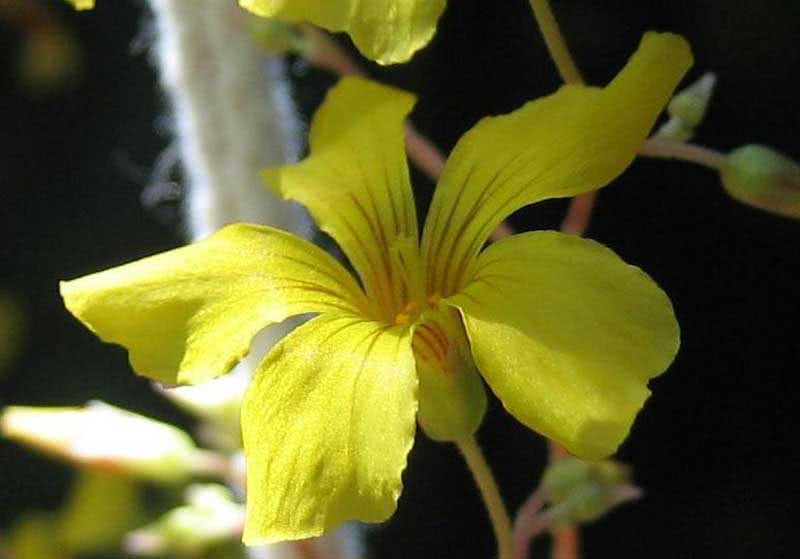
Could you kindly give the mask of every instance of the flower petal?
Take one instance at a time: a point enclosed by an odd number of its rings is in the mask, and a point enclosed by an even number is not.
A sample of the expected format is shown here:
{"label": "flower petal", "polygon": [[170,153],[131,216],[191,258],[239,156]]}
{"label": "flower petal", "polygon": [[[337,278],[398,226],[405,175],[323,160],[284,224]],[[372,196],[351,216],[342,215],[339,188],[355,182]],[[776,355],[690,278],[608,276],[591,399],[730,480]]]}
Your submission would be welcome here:
{"label": "flower petal", "polygon": [[627,265],[609,249],[591,241],[554,232],[534,232],[510,237],[487,248],[478,258],[477,273],[461,293],[446,300],[462,310],[477,367],[508,410],[526,425],[563,445],[578,456],[594,459],[612,454],[627,435],[634,418],[648,396],[647,381],[665,370],[673,359],[679,344],[679,331],[669,299],[653,281],[638,268]]}
{"label": "flower petal", "polygon": [[580,86],[564,86],[554,94],[532,102],[507,115],[483,119],[459,141],[448,161],[431,205],[423,236],[423,257],[428,264],[428,288],[445,296],[456,292],[466,281],[475,257],[493,230],[510,214],[521,207],[547,198],[572,196],[604,186],[623,171],[629,164],[691,62],[688,44],[677,35],[647,33],[637,51],[613,81],[603,89]]}
{"label": "flower petal", "polygon": [[[314,116],[310,134],[311,155],[299,164],[274,168],[265,171],[265,180],[286,198],[298,201],[307,207],[322,230],[329,234],[337,241],[360,275],[370,300],[377,301],[381,311],[389,314],[372,317],[391,320],[404,302],[404,285],[398,280],[404,276],[403,262],[393,254],[399,243],[416,247],[418,242],[417,222],[403,142],[403,122],[414,103],[413,95],[359,78],[345,78],[329,91],[327,98]],[[415,251],[405,251],[416,258]]]}
{"label": "flower petal", "polygon": [[357,47],[365,56],[382,64],[405,62],[418,50],[426,46],[435,33],[437,22],[446,5],[445,0],[270,0],[239,0],[242,6],[259,15],[289,21],[303,21],[310,22],[332,31],[343,31],[348,33]]}
{"label": "flower petal", "polygon": [[417,383],[409,329],[389,326],[338,313],[319,316],[294,331],[276,346],[261,365],[244,401],[242,420],[247,466],[247,517],[243,539],[247,545],[317,536],[347,520],[382,521],[392,514],[402,487],[401,474],[414,439]]}
{"label": "flower petal", "polygon": [[94,0],[66,0],[77,10],[86,10],[93,9],[95,4]]}
{"label": "flower petal", "polygon": [[61,292],[69,311],[105,341],[121,344],[129,350],[132,367],[141,374],[168,384],[202,382],[227,372],[248,353],[252,337],[263,328],[297,314],[344,309],[353,312],[365,305],[362,293],[349,273],[329,255],[313,245],[288,233],[267,227],[240,224],[227,227],[201,242],[61,284]]}

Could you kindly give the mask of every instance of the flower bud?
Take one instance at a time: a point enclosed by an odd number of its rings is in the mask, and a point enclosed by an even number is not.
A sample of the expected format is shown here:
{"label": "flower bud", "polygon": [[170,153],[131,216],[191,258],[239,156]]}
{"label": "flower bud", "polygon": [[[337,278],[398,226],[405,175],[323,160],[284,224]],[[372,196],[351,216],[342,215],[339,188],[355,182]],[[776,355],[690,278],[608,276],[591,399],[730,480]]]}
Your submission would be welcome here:
{"label": "flower bud", "polygon": [[629,482],[630,472],[628,467],[610,460],[595,462],[587,462],[574,458],[566,458],[551,464],[543,476],[541,489],[550,506],[545,514],[548,520],[555,525],[588,522],[598,518],[620,503],[640,497],[640,490]]}
{"label": "flower bud", "polygon": [[689,128],[696,128],[702,121],[707,111],[714,89],[716,82],[716,76],[712,73],[706,73],[691,85],[677,93],[670,102],[667,109],[668,113],[671,117],[678,118]]}
{"label": "flower bud", "polygon": [[186,433],[175,427],[99,402],[92,402],[82,408],[48,408],[13,406],[6,408],[0,417],[0,429],[4,436],[53,456],[74,462],[80,466],[167,483],[175,483],[187,479],[204,456]]}
{"label": "flower bud", "polygon": [[695,128],[700,125],[707,111],[716,81],[716,76],[712,73],[706,73],[702,77],[686,88],[677,93],[670,102],[667,109],[670,119],[660,127],[655,135],[681,142],[688,141],[694,134]]}
{"label": "flower bud", "polygon": [[187,504],[172,510],[153,523],[129,534],[125,541],[125,549],[130,553],[147,556],[155,556],[170,555],[195,557],[212,547],[240,537],[245,514],[243,505],[234,502],[232,493],[226,488],[219,485],[209,484],[189,486],[186,497]]}
{"label": "flower bud", "polygon": [[800,165],[782,154],[766,146],[755,144],[750,144],[735,149],[727,157],[720,171],[723,187],[734,198],[746,204],[787,217],[800,218]]}

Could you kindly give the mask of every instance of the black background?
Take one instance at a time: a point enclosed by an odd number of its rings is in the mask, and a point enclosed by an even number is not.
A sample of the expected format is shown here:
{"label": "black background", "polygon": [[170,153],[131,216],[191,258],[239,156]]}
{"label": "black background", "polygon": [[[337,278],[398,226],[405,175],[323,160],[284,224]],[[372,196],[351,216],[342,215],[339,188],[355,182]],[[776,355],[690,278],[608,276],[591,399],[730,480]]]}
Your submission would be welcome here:
{"label": "black background", "polygon": [[[634,465],[636,479],[647,491],[643,502],[618,510],[585,530],[587,557],[789,557],[796,502],[798,462],[789,455],[797,440],[797,270],[800,223],[741,206],[724,195],[713,172],[687,164],[639,159],[624,175],[602,193],[589,234],[650,273],[671,296],[682,328],[682,350],[669,372],[652,382],[653,394],[618,456]],[[57,282],[178,245],[182,227],[170,207],[144,208],[139,201],[152,162],[169,140],[163,123],[164,107],[147,54],[147,19],[140,3],[100,0],[96,12],[76,14],[53,2],[84,48],[84,77],[73,89],[46,97],[31,96],[15,85],[12,63],[20,35],[8,25],[0,28],[0,287],[21,296],[31,316],[25,353],[0,383],[0,404],[73,405],[96,397],[164,419],[189,421],[152,394],[146,382],[130,374],[124,350],[101,343],[66,314],[57,295]],[[553,5],[579,64],[590,82],[604,84],[624,63],[646,29],[671,30],[688,37],[696,59],[690,78],[710,69],[720,76],[717,94],[696,142],[725,150],[751,141],[769,144],[800,157],[798,100],[800,5],[793,0],[731,1],[563,0]],[[524,1],[452,0],[434,42],[406,66],[368,68],[374,77],[416,92],[421,99],[412,117],[419,128],[446,150],[483,115],[512,110],[525,101],[554,90],[560,84]],[[492,557],[493,536],[471,481],[454,450],[419,437],[405,476],[405,490],[393,520],[369,534],[373,557]],[[536,483],[545,459],[544,442],[513,420],[494,401],[480,435],[510,507],[516,507]],[[0,441],[0,525],[5,526],[23,509],[57,506],[71,470]],[[294,60],[291,66],[299,104],[308,116],[333,79]],[[557,228],[566,203],[557,200],[524,209],[511,219],[519,229]],[[416,186],[424,205],[432,185],[417,175]]]}

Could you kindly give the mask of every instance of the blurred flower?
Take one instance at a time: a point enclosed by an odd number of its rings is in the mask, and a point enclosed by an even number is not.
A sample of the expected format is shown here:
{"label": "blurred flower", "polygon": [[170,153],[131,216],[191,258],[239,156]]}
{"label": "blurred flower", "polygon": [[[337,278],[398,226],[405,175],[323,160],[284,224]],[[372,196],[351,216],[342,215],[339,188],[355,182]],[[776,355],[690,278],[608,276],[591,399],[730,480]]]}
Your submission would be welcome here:
{"label": "blurred flower", "polygon": [[230,540],[238,540],[244,520],[244,507],[234,501],[232,493],[222,485],[192,485],[187,489],[186,498],[187,504],[170,511],[153,523],[133,532],[126,538],[125,547],[128,552],[138,555],[151,556],[160,556],[197,557],[215,546]]}
{"label": "blurred flower", "polygon": [[118,548],[123,536],[140,522],[142,518],[137,488],[132,480],[122,477],[98,472],[82,472],[78,476],[63,508],[55,513],[35,512],[23,514],[12,527],[5,539],[3,548],[12,559],[61,559],[78,555],[103,553]]}
{"label": "blurred flower", "polygon": [[32,93],[47,93],[70,85],[79,73],[81,62],[80,49],[73,35],[50,6],[37,0],[1,0],[0,5],[0,21],[8,21],[23,32],[22,40],[16,63],[20,82]]}
{"label": "blurred flower", "polygon": [[175,427],[99,402],[92,402],[83,408],[71,407],[57,408],[13,406],[7,407],[0,416],[0,429],[4,436],[48,454],[91,468],[167,483],[183,482],[197,469],[204,456],[187,434]]}
{"label": "blurred flower", "polygon": [[258,15],[291,22],[309,22],[329,30],[347,32],[355,44],[364,55],[382,64],[388,64],[408,61],[416,51],[427,45],[435,33],[438,20],[446,6],[446,0],[373,0],[366,2],[355,0],[345,0],[334,3],[315,0],[239,0],[242,6]]}
{"label": "blurred flower", "polygon": [[247,386],[251,378],[247,371],[240,369],[232,373],[198,385],[188,386],[164,387],[156,383],[155,388],[182,409],[204,420],[200,427],[203,440],[215,448],[234,450],[240,449],[242,444],[240,422],[241,408]]}
{"label": "blurred flower", "polygon": [[36,92],[46,92],[69,85],[76,78],[80,71],[80,51],[71,33],[59,27],[38,30],[30,33],[24,39],[18,60],[19,74],[23,84],[30,90]]}
{"label": "blurred flower", "polygon": [[337,241],[360,277],[360,283],[339,263],[314,245],[278,229],[241,224],[227,227],[202,242],[62,284],[62,294],[70,311],[104,339],[127,346],[135,370],[165,383],[198,383],[225,373],[248,352],[253,336],[270,324],[304,313],[321,313],[284,338],[263,361],[245,398],[242,423],[247,463],[248,515],[244,537],[247,544],[315,536],[351,519],[381,521],[393,512],[402,486],[401,474],[414,438],[415,416],[430,436],[447,441],[472,435],[486,407],[479,371],[513,416],[581,456],[599,458],[616,450],[648,395],[647,380],[667,368],[678,347],[678,330],[669,300],[650,278],[597,243],[551,231],[512,236],[481,251],[491,232],[513,211],[540,200],[577,195],[605,185],[623,171],[633,158],[691,61],[688,45],[679,36],[650,33],[619,75],[604,89],[571,85],[504,116],[484,119],[462,138],[451,154],[434,197],[420,242],[404,147],[403,123],[414,102],[412,95],[359,79],[345,79],[332,90],[311,123],[311,155],[301,164],[268,170],[264,178],[286,198],[305,204],[321,228]]}

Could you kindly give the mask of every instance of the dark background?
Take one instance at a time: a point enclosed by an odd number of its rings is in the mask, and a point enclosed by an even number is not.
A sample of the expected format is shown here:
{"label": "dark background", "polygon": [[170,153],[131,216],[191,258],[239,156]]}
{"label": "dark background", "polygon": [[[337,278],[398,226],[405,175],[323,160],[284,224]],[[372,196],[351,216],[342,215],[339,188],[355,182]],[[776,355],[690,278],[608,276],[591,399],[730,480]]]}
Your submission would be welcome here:
{"label": "dark background", "polygon": [[[798,462],[789,455],[797,440],[798,284],[797,260],[800,223],[750,209],[726,198],[714,173],[693,165],[640,159],[601,196],[589,234],[650,273],[671,296],[682,328],[683,348],[671,369],[651,384],[654,392],[618,456],[635,466],[635,478],[647,493],[644,501],[618,510],[585,530],[587,557],[789,558],[796,505]],[[31,314],[25,353],[0,382],[0,404],[64,405],[98,398],[164,419],[188,421],[151,393],[147,383],[130,373],[124,350],[103,344],[66,314],[57,295],[57,282],[178,245],[182,228],[173,207],[146,208],[139,202],[151,165],[168,140],[164,125],[165,109],[146,50],[146,18],[140,2],[100,1],[97,11],[77,14],[56,2],[51,3],[77,35],[84,51],[84,76],[72,89],[48,96],[31,96],[16,85],[12,65],[20,34],[5,24],[0,32],[0,287],[18,294]],[[592,83],[604,84],[624,63],[646,29],[670,30],[684,34],[693,46],[696,61],[690,79],[710,69],[719,75],[717,95],[695,141],[723,150],[752,142],[766,143],[798,158],[798,130],[800,4],[793,0],[729,1],[563,0],[553,4],[581,68]],[[559,81],[524,1],[453,0],[443,18],[435,41],[408,65],[388,68],[369,66],[373,76],[416,92],[421,97],[413,118],[418,127],[446,150],[482,115],[512,110],[527,100],[555,90]],[[370,535],[374,558],[493,556],[493,536],[468,474],[452,448],[431,443],[420,434],[405,476],[406,486],[394,519]],[[545,459],[544,441],[514,421],[494,402],[480,435],[509,505],[515,509],[536,483]],[[20,510],[57,506],[71,471],[0,440],[0,526],[6,526]],[[291,67],[300,106],[308,116],[333,79],[294,60]],[[567,203],[558,200],[522,210],[511,219],[517,228],[556,228]],[[421,200],[426,200],[432,185],[416,176]]]}

